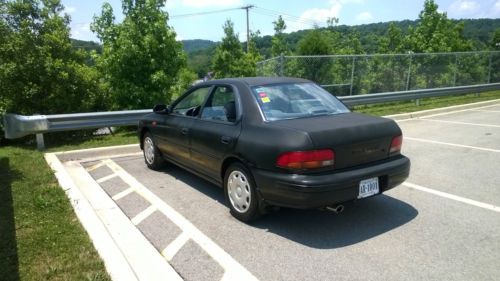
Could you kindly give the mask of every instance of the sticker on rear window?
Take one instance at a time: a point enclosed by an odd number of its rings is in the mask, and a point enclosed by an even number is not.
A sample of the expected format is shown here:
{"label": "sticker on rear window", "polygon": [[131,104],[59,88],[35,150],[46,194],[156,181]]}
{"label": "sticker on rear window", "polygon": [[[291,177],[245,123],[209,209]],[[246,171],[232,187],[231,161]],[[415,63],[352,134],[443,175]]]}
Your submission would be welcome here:
{"label": "sticker on rear window", "polygon": [[269,97],[265,96],[267,97],[262,97],[261,100],[263,103],[269,103],[270,101]]}

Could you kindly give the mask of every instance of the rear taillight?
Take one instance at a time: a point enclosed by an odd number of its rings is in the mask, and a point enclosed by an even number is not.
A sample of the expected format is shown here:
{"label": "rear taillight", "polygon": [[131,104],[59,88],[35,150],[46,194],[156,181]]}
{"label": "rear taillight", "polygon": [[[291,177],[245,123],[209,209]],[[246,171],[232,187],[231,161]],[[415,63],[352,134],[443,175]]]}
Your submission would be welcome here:
{"label": "rear taillight", "polygon": [[402,145],[402,140],[403,140],[401,135],[399,136],[393,137],[390,148],[389,153],[390,154],[395,154],[400,152]]}
{"label": "rear taillight", "polygon": [[333,167],[334,161],[335,156],[334,151],[327,149],[323,150],[303,151],[299,151],[287,152],[282,154],[277,158],[276,165],[279,167],[290,169],[313,169],[325,167]]}

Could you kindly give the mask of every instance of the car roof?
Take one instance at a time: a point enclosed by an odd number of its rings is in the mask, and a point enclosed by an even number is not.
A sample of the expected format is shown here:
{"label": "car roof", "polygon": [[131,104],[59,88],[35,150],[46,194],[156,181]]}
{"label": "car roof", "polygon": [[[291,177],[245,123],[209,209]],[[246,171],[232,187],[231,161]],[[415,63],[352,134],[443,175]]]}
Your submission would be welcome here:
{"label": "car roof", "polygon": [[288,83],[299,83],[312,82],[305,79],[300,78],[284,77],[244,77],[242,78],[227,78],[208,81],[206,83],[214,84],[215,83],[233,83],[238,82],[247,84],[249,86],[257,86],[273,84]]}

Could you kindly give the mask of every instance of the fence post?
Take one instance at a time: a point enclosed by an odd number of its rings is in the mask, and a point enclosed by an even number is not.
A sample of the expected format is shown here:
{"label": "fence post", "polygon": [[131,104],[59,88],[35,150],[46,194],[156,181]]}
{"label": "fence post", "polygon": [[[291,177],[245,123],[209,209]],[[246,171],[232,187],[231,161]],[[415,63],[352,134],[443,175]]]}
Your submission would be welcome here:
{"label": "fence post", "polygon": [[41,133],[37,134],[36,135],[37,148],[40,152],[41,151],[45,149],[44,138],[43,134]]}
{"label": "fence post", "polygon": [[279,76],[283,77],[284,75],[284,56],[282,52],[279,59],[280,63],[280,65]]}
{"label": "fence post", "polygon": [[488,84],[491,83],[491,77],[492,61],[492,53],[489,54],[489,59],[488,74],[487,82]]}
{"label": "fence post", "polygon": [[352,63],[351,75],[350,86],[350,93],[349,95],[351,96],[353,92],[354,75],[355,69],[356,56],[353,56]]}
{"label": "fence post", "polygon": [[456,85],[457,76],[458,64],[458,54],[455,54],[455,66],[454,70],[453,83],[454,88]]}
{"label": "fence post", "polygon": [[410,50],[409,54],[409,58],[410,56],[409,61],[408,72],[406,84],[406,91],[408,91],[409,90],[410,82],[411,71],[413,54]]}

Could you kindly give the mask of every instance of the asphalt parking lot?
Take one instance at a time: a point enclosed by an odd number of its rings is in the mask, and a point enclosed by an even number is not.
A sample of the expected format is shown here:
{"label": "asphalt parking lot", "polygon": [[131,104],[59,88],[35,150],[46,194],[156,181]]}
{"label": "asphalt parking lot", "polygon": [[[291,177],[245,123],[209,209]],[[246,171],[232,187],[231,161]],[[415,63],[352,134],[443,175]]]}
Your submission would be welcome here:
{"label": "asphalt parking lot", "polygon": [[239,222],[230,215],[221,189],[174,166],[169,166],[158,173],[147,168],[137,146],[62,154],[57,156],[65,166],[79,165],[115,204],[157,251],[184,280],[347,280],[500,280],[500,103],[498,104],[398,121],[404,133],[403,151],[412,161],[411,175],[404,184],[382,195],[347,204],[343,213],[337,214],[324,211],[281,209],[250,225]]}

